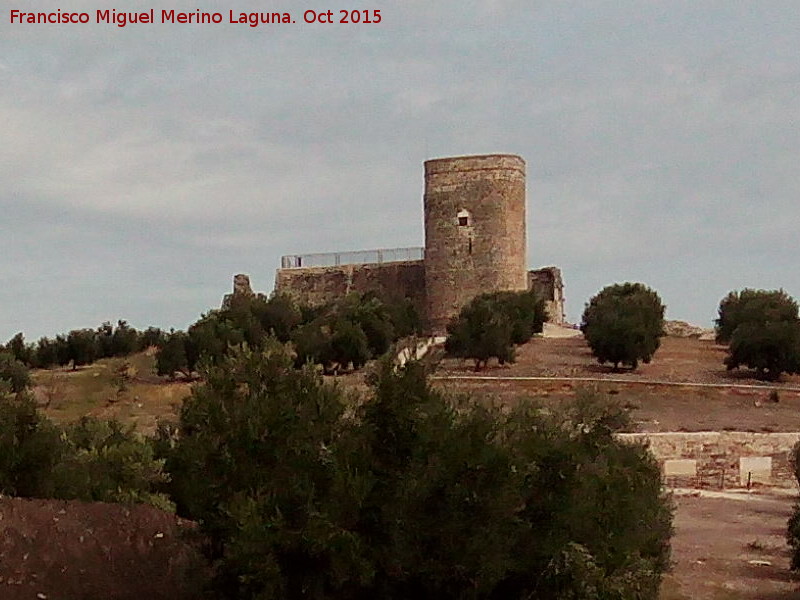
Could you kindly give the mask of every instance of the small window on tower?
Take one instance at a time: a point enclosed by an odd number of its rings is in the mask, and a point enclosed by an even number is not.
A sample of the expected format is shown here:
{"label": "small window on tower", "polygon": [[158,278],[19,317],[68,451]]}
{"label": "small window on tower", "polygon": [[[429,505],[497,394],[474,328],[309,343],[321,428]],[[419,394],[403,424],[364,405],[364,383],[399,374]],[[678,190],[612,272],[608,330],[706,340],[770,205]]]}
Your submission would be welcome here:
{"label": "small window on tower", "polygon": [[462,227],[471,226],[471,220],[469,212],[463,209],[458,213],[457,218],[458,226]]}

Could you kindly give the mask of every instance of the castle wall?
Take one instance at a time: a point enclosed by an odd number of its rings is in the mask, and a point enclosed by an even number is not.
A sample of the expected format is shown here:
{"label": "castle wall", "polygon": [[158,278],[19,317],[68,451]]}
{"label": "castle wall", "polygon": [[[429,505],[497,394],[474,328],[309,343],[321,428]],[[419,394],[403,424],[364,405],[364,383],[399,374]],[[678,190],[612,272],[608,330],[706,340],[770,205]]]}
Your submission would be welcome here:
{"label": "castle wall", "polygon": [[749,479],[751,486],[797,487],[791,463],[792,448],[800,439],[800,433],[703,432],[678,432],[674,433],[652,433],[618,434],[620,439],[631,442],[647,443],[651,452],[660,463],[666,484],[673,487],[692,487],[721,489],[746,487]]}
{"label": "castle wall", "polygon": [[548,315],[548,321],[555,324],[562,325],[565,321],[565,312],[563,288],[563,282],[560,269],[556,267],[545,267],[539,269],[528,271],[528,288],[545,300],[545,305]]}
{"label": "castle wall", "polygon": [[425,272],[428,320],[433,333],[443,333],[449,320],[476,295],[485,292],[527,289],[525,207],[525,164],[522,158],[512,155],[484,155],[430,160],[425,162]]}
{"label": "castle wall", "polygon": [[320,305],[339,299],[351,292],[374,292],[388,300],[410,298],[421,315],[425,315],[425,280],[424,261],[414,261],[342,265],[338,266],[280,269],[276,271],[275,292],[286,293],[307,304]]}

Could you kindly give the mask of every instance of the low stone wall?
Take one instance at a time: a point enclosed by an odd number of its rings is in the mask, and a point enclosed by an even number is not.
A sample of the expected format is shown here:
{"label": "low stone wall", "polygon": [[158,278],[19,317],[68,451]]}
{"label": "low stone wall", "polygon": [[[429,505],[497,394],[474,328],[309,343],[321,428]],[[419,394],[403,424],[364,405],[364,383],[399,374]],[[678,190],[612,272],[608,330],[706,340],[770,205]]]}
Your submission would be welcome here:
{"label": "low stone wall", "polygon": [[668,433],[648,433],[620,434],[619,439],[646,444],[661,465],[666,485],[673,487],[711,488],[718,489],[751,487],[756,486],[787,487],[797,487],[791,462],[791,452],[794,445],[800,441],[800,432],[785,433],[715,432],[672,432]]}
{"label": "low stone wall", "polygon": [[393,300],[405,298],[410,298],[421,315],[425,315],[425,279],[424,260],[366,264],[357,264],[323,267],[278,269],[276,273],[275,290],[280,293],[286,293],[307,304],[320,305],[339,299],[351,292],[374,292],[387,299]]}

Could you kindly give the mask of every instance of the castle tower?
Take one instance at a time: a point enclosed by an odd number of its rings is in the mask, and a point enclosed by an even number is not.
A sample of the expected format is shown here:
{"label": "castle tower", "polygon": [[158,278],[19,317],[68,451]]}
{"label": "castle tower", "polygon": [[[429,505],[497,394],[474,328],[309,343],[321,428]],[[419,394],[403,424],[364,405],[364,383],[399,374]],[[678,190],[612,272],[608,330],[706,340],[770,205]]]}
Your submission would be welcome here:
{"label": "castle tower", "polygon": [[514,155],[482,155],[429,160],[425,162],[424,216],[425,220],[425,277],[429,326],[434,334],[443,334],[449,320],[476,295],[486,292],[527,289],[525,202],[525,163],[521,157]]}

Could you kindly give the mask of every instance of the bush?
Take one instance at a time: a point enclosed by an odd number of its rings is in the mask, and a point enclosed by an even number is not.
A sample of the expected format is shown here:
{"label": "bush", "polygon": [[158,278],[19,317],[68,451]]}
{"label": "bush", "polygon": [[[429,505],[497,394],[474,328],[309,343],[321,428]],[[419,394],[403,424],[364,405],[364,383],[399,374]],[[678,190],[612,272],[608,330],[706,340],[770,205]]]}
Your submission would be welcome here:
{"label": "bush", "polygon": [[763,324],[745,323],[738,326],[731,337],[728,354],[723,361],[729,371],[743,365],[755,370],[759,379],[776,380],[780,378],[781,373],[800,373],[800,326],[797,322],[783,321],[769,321]]}
{"label": "bush", "polygon": [[88,329],[82,329],[70,331],[66,339],[68,357],[72,364],[74,370],[83,365],[91,364],[97,357],[97,349],[94,330]]}
{"label": "bush", "polygon": [[783,372],[790,373],[800,373],[800,322],[797,302],[782,290],[761,290],[745,289],[740,292],[730,292],[720,303],[716,322],[717,342],[729,343],[728,354],[723,362],[730,371],[743,365],[756,370],[758,379],[777,380]]}
{"label": "bush", "polygon": [[26,365],[31,363],[33,352],[32,346],[26,344],[22,333],[20,332],[15,335],[6,345],[6,351],[10,353],[16,360]]}
{"label": "bush", "polygon": [[113,331],[111,342],[111,354],[106,356],[117,357],[126,357],[138,351],[140,340],[140,335],[138,331],[123,320],[119,320]]}
{"label": "bush", "polygon": [[189,363],[187,352],[187,346],[189,342],[187,334],[181,331],[173,331],[164,336],[164,339],[155,356],[156,362],[156,370],[158,375],[165,375],[173,379],[177,372],[183,373],[185,376],[189,376],[193,369],[194,365]]}
{"label": "bush", "polygon": [[601,364],[611,362],[617,370],[621,364],[635,369],[640,361],[649,363],[660,344],[660,337],[664,335],[663,329],[665,308],[656,292],[641,283],[625,283],[608,286],[590,299],[585,308],[582,318],[581,329],[594,355]]}
{"label": "bush", "polygon": [[660,575],[668,565],[671,511],[661,491],[659,468],[644,447],[617,442],[612,434],[625,422],[620,411],[585,398],[563,413],[548,415],[528,405],[506,414],[466,400],[452,402],[429,386],[419,363],[396,371],[384,360],[372,382],[374,392],[354,411],[347,411],[342,389],[325,384],[312,369],[295,370],[288,349],[270,341],[261,352],[236,350],[218,366],[210,366],[203,385],[196,387],[182,409],[178,433],[162,427],[159,448],[166,455],[180,514],[198,520],[211,541],[216,570],[217,597],[310,599],[405,598],[656,598]]}
{"label": "bush", "polygon": [[53,471],[54,490],[53,496],[59,498],[124,503],[145,503],[167,511],[174,511],[174,506],[166,495],[157,491],[169,481],[164,469],[164,460],[155,458],[153,446],[135,432],[132,426],[124,426],[117,421],[104,421],[84,416],[79,422],[65,428],[63,438],[66,445],[63,455]]}
{"label": "bush", "polygon": [[273,335],[282,342],[289,341],[292,330],[302,323],[302,314],[294,301],[288,296],[276,293],[266,301],[261,298],[252,301],[252,310],[261,326],[264,333]]}
{"label": "bush", "polygon": [[53,470],[62,457],[64,448],[59,429],[38,413],[32,398],[25,394],[19,394],[15,396],[0,396],[0,493],[9,495],[27,497],[52,497],[54,491]]}
{"label": "bush", "polygon": [[547,319],[547,315],[544,300],[531,291],[527,292],[500,292],[492,295],[502,312],[510,318],[512,330],[511,334],[513,344],[525,344],[531,339],[533,335],[542,332],[543,326]]}
{"label": "bush", "polygon": [[139,335],[138,349],[140,352],[152,347],[160,347],[164,342],[167,334],[159,328],[150,326]]}
{"label": "bush", "polygon": [[500,364],[514,361],[515,357],[514,345],[528,342],[533,334],[541,332],[546,318],[544,302],[531,292],[499,292],[477,296],[461,310],[460,314],[447,325],[448,336],[445,345],[446,351],[453,356],[474,359],[476,372],[487,365],[489,359],[496,357]]}
{"label": "bush", "polygon": [[515,352],[512,336],[512,325],[508,316],[499,310],[497,305],[488,296],[479,296],[472,300],[447,327],[448,336],[445,343],[445,349],[451,356],[474,359],[476,372],[485,367],[491,358],[496,358],[501,365],[515,360]]}
{"label": "bush", "polygon": [[31,366],[35,368],[47,369],[55,365],[59,364],[59,360],[62,353],[59,348],[59,344],[56,340],[52,340],[46,337],[43,337],[38,340],[32,356],[32,362]]}
{"label": "bush", "polygon": [[114,421],[107,422],[89,418],[62,429],[41,415],[30,397],[22,394],[13,397],[0,398],[0,493],[23,497],[50,498],[131,503],[147,503],[165,510],[174,509],[173,505],[159,489],[169,480],[163,469],[163,460],[155,459],[152,445],[129,429]]}
{"label": "bush", "polygon": [[343,300],[336,311],[341,318],[350,322],[364,333],[366,340],[369,357],[379,357],[388,351],[392,343],[397,338],[389,309],[383,302],[376,297],[353,294]]}
{"label": "bush", "polygon": [[19,393],[31,386],[31,380],[28,368],[20,361],[15,359],[13,355],[4,352],[0,352],[0,396],[7,392],[15,393]]}
{"label": "bush", "polygon": [[[332,453],[344,406],[341,391],[323,385],[318,375],[309,368],[295,371],[290,354],[278,342],[270,342],[262,352],[236,349],[217,366],[209,366],[203,385],[195,388],[181,410],[178,441],[167,454],[172,493],[181,514],[201,522],[204,530],[211,536],[216,558],[221,561],[221,588],[227,591],[225,597],[256,597],[255,588],[275,593],[273,597],[283,597],[280,573],[302,572],[306,569],[319,570],[319,577],[327,576],[326,556],[332,560],[337,547],[347,543],[348,533],[329,519],[337,462]],[[249,548],[258,549],[259,557],[250,557]],[[253,574],[249,562],[259,565],[257,574]],[[335,502],[345,511],[349,501]]]}
{"label": "bush", "polygon": [[716,321],[716,342],[729,344],[737,327],[744,323],[750,323],[756,325],[763,325],[769,321],[796,321],[798,317],[798,306],[795,300],[782,290],[758,290],[746,288],[739,292],[731,291],[726,297],[721,300]]}

